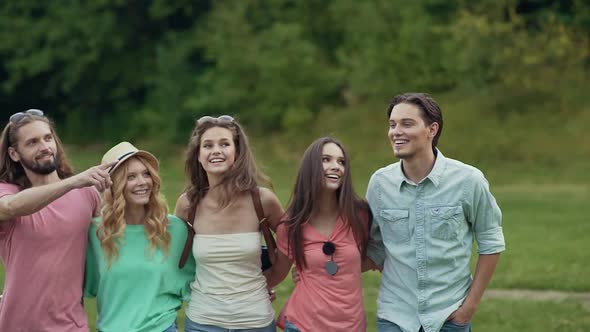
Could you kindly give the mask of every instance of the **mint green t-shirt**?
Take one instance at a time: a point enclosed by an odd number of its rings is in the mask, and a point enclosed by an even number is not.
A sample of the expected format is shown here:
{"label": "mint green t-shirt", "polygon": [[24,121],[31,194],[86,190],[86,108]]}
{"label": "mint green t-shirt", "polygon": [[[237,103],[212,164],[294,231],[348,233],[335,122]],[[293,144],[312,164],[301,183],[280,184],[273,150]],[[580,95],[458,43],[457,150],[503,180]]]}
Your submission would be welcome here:
{"label": "mint green t-shirt", "polygon": [[179,269],[178,264],[187,236],[187,231],[185,223],[175,216],[168,215],[169,224],[168,229],[171,237],[169,250],[167,258],[159,248],[152,254],[142,225],[126,225],[124,232],[124,239],[120,244],[118,257],[109,268],[99,241],[96,235],[96,230],[102,219],[96,217],[89,228],[84,289],[85,296],[97,298],[98,313],[97,330],[103,332],[116,332],[125,331],[132,332],[163,331],[174,323],[183,300],[190,298],[190,282],[194,280],[195,262],[192,254],[183,269]]}

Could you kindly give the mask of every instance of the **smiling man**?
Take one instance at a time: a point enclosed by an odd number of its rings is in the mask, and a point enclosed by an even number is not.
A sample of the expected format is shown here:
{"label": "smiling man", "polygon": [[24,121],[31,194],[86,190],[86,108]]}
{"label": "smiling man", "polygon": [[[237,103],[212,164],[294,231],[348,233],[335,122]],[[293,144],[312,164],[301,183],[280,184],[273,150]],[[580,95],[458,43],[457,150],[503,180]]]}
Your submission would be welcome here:
{"label": "smiling man", "polygon": [[[376,171],[369,182],[367,198],[374,216],[368,252],[368,256],[378,265],[383,265],[381,285],[378,300],[378,332],[403,332],[471,331],[471,320],[496,267],[500,253],[506,249],[501,225],[501,212],[489,188],[488,182],[478,169],[444,156],[437,147],[443,126],[442,110],[431,96],[421,93],[408,93],[394,97],[387,110],[389,125],[388,135],[394,154],[400,161]],[[477,244],[479,254],[474,276],[471,275],[470,262],[474,238]]]}
{"label": "smiling man", "polygon": [[82,304],[82,289],[88,229],[93,216],[98,214],[100,199],[96,188],[102,190],[112,184],[107,170],[112,164],[92,167],[84,172],[74,176],[62,146],[51,123],[39,109],[16,113],[11,116],[0,137],[0,255],[6,271],[3,299],[0,303],[0,331],[20,331],[69,332],[88,331],[87,319]]}

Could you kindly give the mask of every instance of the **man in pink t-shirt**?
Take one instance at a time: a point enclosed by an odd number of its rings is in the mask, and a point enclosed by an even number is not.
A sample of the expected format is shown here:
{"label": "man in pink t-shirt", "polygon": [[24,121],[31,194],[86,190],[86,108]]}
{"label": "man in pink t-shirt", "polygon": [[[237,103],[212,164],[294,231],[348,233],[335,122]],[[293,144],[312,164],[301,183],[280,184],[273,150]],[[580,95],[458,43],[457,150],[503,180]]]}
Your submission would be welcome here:
{"label": "man in pink t-shirt", "polygon": [[82,304],[82,291],[87,234],[92,217],[98,214],[100,198],[96,189],[102,190],[112,184],[107,170],[112,164],[92,167],[84,172],[74,176],[61,144],[50,121],[38,110],[28,110],[11,116],[0,137],[0,254],[6,273],[3,297],[0,303],[0,331],[23,332],[39,331],[54,332],[88,331],[87,319]]}

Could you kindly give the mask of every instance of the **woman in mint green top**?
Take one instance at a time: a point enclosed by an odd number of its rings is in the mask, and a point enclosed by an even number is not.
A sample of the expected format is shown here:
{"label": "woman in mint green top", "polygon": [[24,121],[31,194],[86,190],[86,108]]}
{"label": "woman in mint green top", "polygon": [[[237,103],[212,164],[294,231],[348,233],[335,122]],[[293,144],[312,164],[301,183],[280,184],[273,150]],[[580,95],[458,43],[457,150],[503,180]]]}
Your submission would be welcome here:
{"label": "woman in mint green top", "polygon": [[103,193],[103,204],[100,218],[96,218],[90,226],[84,290],[87,297],[97,297],[98,315],[97,330],[103,332],[118,332],[122,331],[145,332],[159,331],[176,332],[176,317],[184,299],[190,296],[189,284],[194,278],[195,264],[192,256],[182,270],[177,267],[187,235],[187,229],[183,221],[174,216],[167,214],[167,205],[160,193],[160,179],[158,173],[159,168],[157,159],[148,152],[139,150],[129,143],[123,142],[110,149],[103,157],[102,163],[118,161],[109,171],[113,185]]}

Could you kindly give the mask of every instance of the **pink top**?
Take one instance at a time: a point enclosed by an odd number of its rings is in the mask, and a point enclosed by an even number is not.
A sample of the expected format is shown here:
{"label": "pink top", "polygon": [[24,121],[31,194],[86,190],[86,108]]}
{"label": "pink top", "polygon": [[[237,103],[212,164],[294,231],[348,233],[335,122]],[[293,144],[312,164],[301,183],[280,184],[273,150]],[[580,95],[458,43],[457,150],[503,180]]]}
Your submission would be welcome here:
{"label": "pink top", "polygon": [[[39,211],[27,216],[17,217],[8,221],[0,221],[0,256],[4,265],[6,274],[2,300],[0,304],[0,331],[33,331],[56,332],[89,331],[87,320],[82,304],[84,266],[89,226],[93,216],[98,213],[100,198],[94,187],[72,190]],[[0,183],[0,197],[17,193],[19,188],[13,184]]]}
{"label": "pink top", "polygon": [[[363,306],[361,272],[361,256],[352,232],[346,226],[340,217],[329,239],[308,223],[303,226],[304,250],[307,268],[299,271],[300,279],[280,315],[278,324],[283,327],[286,320],[293,324],[302,332],[313,331],[366,331],[366,319]],[[325,255],[321,249],[325,241],[330,241],[334,243],[336,248],[333,257],[334,261],[338,266],[338,271],[333,277],[325,271],[325,263],[330,260],[330,256]],[[277,228],[277,248],[294,262],[294,256],[288,251],[288,233],[284,223]]]}

